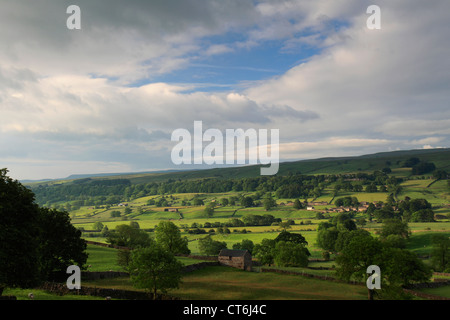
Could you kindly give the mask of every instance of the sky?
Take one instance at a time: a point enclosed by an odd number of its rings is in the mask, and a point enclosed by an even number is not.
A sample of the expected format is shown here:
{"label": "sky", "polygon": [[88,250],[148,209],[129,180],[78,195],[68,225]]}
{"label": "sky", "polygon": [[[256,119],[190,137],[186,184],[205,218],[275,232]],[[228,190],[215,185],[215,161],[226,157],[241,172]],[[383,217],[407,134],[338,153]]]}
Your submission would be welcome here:
{"label": "sky", "polygon": [[[173,163],[170,152],[178,142],[170,141],[173,130],[184,128],[192,132],[195,121],[202,121],[203,129],[279,129],[279,161],[339,156],[350,156],[397,150],[450,147],[450,19],[450,2],[446,0],[421,1],[417,0],[377,1],[345,0],[304,1],[282,0],[167,0],[163,1],[75,0],[0,1],[0,168],[8,168],[10,177],[17,179],[54,179],[76,174],[135,172],[184,168]],[[367,21],[371,15],[366,9],[375,3],[380,9],[380,29],[368,29]],[[66,9],[72,4],[80,8],[80,29],[69,29],[66,22],[73,17]]]}

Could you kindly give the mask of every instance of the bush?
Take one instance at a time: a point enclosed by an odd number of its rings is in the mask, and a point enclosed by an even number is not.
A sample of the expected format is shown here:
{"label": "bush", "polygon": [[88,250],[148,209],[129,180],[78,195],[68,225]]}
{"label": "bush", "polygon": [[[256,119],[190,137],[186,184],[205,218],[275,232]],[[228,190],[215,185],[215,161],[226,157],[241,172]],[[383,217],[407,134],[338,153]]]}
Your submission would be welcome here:
{"label": "bush", "polygon": [[117,210],[115,210],[111,212],[110,215],[113,219],[115,217],[119,217],[121,216],[121,212]]}
{"label": "bush", "polygon": [[430,209],[422,209],[421,210],[414,212],[411,216],[411,220],[409,221],[416,222],[434,222],[434,212]]}
{"label": "bush", "polygon": [[306,267],[308,264],[308,258],[307,249],[301,244],[290,242],[278,241],[275,246],[275,250],[274,261],[277,266],[286,267]]}

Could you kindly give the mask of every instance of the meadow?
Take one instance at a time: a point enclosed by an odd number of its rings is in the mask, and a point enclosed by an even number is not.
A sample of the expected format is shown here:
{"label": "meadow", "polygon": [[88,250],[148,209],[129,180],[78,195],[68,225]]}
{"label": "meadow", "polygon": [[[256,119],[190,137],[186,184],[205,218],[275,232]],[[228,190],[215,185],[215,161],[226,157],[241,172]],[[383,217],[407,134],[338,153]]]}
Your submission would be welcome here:
{"label": "meadow", "polygon": [[[334,200],[341,197],[355,197],[361,202],[386,202],[390,193],[381,191],[373,192],[335,190],[337,182],[325,183],[319,195],[307,200],[327,204],[315,205],[312,210],[294,208],[292,204],[296,198],[275,198],[276,206],[266,211],[261,204],[253,207],[246,207],[239,205],[220,205],[221,199],[244,196],[259,197],[258,192],[237,191],[209,193],[180,193],[176,192],[153,195],[143,194],[131,197],[119,204],[82,205],[69,211],[74,226],[82,230],[82,237],[88,240],[105,243],[107,239],[102,231],[97,229],[99,222],[104,230],[112,230],[122,224],[137,223],[140,228],[153,235],[154,229],[160,221],[171,221],[180,228],[181,236],[188,238],[188,246],[192,255],[201,255],[198,245],[200,239],[209,234],[214,240],[225,242],[229,249],[244,240],[250,240],[255,244],[261,243],[263,239],[273,239],[285,228],[289,232],[302,234],[308,243],[307,248],[311,254],[309,268],[283,268],[286,270],[321,275],[333,276],[334,261],[316,261],[322,259],[322,250],[317,244],[317,229],[320,224],[338,214],[327,210],[335,207]],[[367,299],[367,288],[358,286],[296,276],[271,273],[247,272],[221,267],[210,267],[184,275],[181,287],[172,293],[184,299],[275,299]],[[450,195],[447,180],[435,180],[431,174],[413,176],[410,168],[401,167],[401,161],[412,154],[399,152],[367,157],[363,156],[345,159],[335,158],[281,164],[280,174],[289,175],[300,171],[307,175],[369,173],[386,167],[388,161],[392,169],[388,176],[405,179],[400,184],[401,190],[394,196],[397,201],[408,199],[425,199],[430,203],[435,214],[435,222],[409,222],[410,238],[407,242],[407,249],[427,259],[432,249],[431,239],[433,234],[442,233],[450,236]],[[248,167],[151,174],[137,174],[120,176],[134,184],[167,181],[182,181],[192,179],[237,178],[256,177],[259,167]],[[88,263],[90,271],[122,271],[117,262],[117,249],[88,245]],[[269,215],[291,223],[288,227],[275,223],[271,225],[228,227],[226,232],[220,232],[214,223],[226,224],[233,219],[242,219],[247,215]],[[133,290],[128,277],[89,282],[84,284]],[[370,220],[366,212],[357,212],[354,218],[364,223],[357,226],[369,231],[376,237],[383,224]],[[423,151],[420,156],[423,160],[431,160],[440,168],[448,169],[448,151],[436,154]],[[450,296],[448,286],[440,289],[426,289],[429,293]],[[178,257],[183,264],[194,264],[199,260]],[[205,206],[215,203],[213,213],[209,217],[205,211]],[[154,203],[164,198],[170,201],[170,206],[159,206]],[[202,198],[204,205],[193,205],[194,198]],[[203,230],[203,233],[191,233],[195,230]],[[314,267],[327,268],[320,271]],[[178,209],[174,213],[168,209]],[[317,215],[323,212],[323,218]]]}
{"label": "meadow", "polygon": [[[292,275],[283,275],[267,272],[268,273],[246,272],[241,270],[225,267],[208,267],[185,275],[179,289],[172,290],[170,294],[185,300],[210,300],[212,296],[216,300],[335,300],[360,300],[367,299],[367,289],[363,286],[333,282]],[[130,289],[128,278],[117,278],[107,281],[101,280],[87,283],[87,285],[121,289]]]}
{"label": "meadow", "polygon": [[[295,275],[288,275],[269,272],[259,273],[259,267],[254,268],[255,272],[247,272],[226,267],[208,267],[184,275],[181,285],[178,289],[170,291],[171,295],[182,299],[195,300],[210,300],[212,296],[216,300],[315,300],[367,300],[367,288],[362,285],[356,285],[317,279]],[[91,271],[104,271],[108,270],[123,271],[116,261],[117,255],[116,249],[88,245],[89,258],[88,263]],[[137,290],[132,285],[129,277],[117,277],[119,278],[83,281],[82,285],[94,287],[100,287],[127,290]],[[318,270],[317,267],[334,268],[334,261],[310,262],[307,268],[289,267],[277,269],[321,276],[334,277],[333,269]],[[427,233],[423,235],[413,235],[408,245],[408,249],[415,251],[420,250],[432,233]],[[450,297],[450,286],[418,290],[429,294]],[[202,260],[183,257],[176,258],[185,265],[198,263]],[[27,290],[19,292],[26,299]],[[77,299],[77,296],[70,296],[65,299]],[[449,279],[450,277],[440,276],[433,277]],[[44,294],[43,299],[52,297]],[[16,293],[19,291],[10,291]]]}
{"label": "meadow", "polygon": [[[207,234],[191,234],[187,232],[191,226],[202,226],[206,223],[212,223],[216,222],[225,223],[234,218],[240,219],[247,215],[264,215],[269,214],[284,221],[292,220],[294,224],[289,227],[288,231],[302,234],[308,242],[308,248],[312,254],[312,258],[321,258],[321,249],[316,246],[317,226],[328,219],[316,219],[317,212],[323,212],[327,209],[334,207],[334,204],[315,206],[315,210],[295,209],[287,204],[296,199],[276,199],[277,206],[268,211],[261,207],[222,206],[217,205],[212,216],[208,218],[205,213],[205,206],[181,206],[181,201],[188,201],[193,199],[195,195],[201,196],[205,204],[234,196],[239,196],[238,192],[216,194],[171,194],[165,196],[173,199],[174,203],[170,208],[176,208],[179,212],[169,212],[164,210],[168,207],[159,207],[147,204],[148,200],[160,198],[162,196],[148,196],[132,200],[126,203],[127,207],[122,206],[98,207],[83,207],[71,212],[72,222],[76,227],[84,230],[83,236],[88,240],[103,242],[107,239],[93,229],[94,222],[100,222],[110,230],[121,224],[127,224],[131,221],[137,222],[140,228],[151,232],[160,221],[171,221],[179,227],[183,235],[189,239],[189,248],[193,254],[199,254],[198,245],[198,240]],[[440,218],[433,222],[422,223],[418,222],[410,222],[409,227],[412,234],[427,232],[450,232],[450,195],[447,189],[447,182],[443,180],[434,182],[431,178],[406,180],[401,185],[402,191],[398,198],[423,198],[430,202],[436,215]],[[263,238],[274,239],[282,229],[277,225],[265,226],[228,227],[230,233],[212,233],[213,240],[226,241],[228,248],[245,239],[249,239],[256,244],[261,242]],[[339,192],[338,197],[357,197],[360,202],[365,201],[369,202],[386,201],[388,192],[344,192]],[[357,213],[356,218],[363,218],[367,220],[363,227],[374,234],[381,227],[380,223],[368,221],[365,213]],[[321,196],[313,200],[317,202],[332,200],[332,184],[324,190]],[[418,252],[424,253],[430,250],[431,244],[429,240]],[[120,217],[110,217],[113,211],[122,212]],[[338,213],[326,213],[326,218],[332,217]],[[125,208],[131,209],[131,213],[125,215]],[[217,232],[216,228],[204,228],[207,233],[211,229]],[[248,196],[254,194],[250,192],[240,192]]]}

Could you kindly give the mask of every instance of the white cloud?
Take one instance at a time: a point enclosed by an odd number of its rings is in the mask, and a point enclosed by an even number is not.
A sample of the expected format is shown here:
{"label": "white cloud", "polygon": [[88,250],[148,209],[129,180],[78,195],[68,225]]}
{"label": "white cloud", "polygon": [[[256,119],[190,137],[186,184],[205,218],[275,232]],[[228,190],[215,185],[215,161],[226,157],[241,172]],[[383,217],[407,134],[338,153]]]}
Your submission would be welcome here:
{"label": "white cloud", "polygon": [[[450,60],[446,52],[450,49],[448,42],[444,41],[444,35],[449,26],[445,8],[450,9],[448,3],[441,1],[425,6],[419,3],[391,2],[381,3],[383,28],[376,31],[365,29],[366,15],[361,12],[349,18],[350,27],[339,31],[339,41],[332,41],[332,46],[308,61],[291,69],[283,75],[248,89],[246,94],[258,103],[267,104],[274,102],[288,105],[295,109],[307,109],[316,112],[320,117],[320,121],[312,121],[302,125],[302,132],[296,134],[292,129],[286,128],[292,139],[304,139],[340,134],[359,134],[362,138],[407,137],[440,134],[448,135],[450,112],[448,105],[449,91],[443,88],[450,83],[450,75],[445,71],[449,66]],[[328,1],[330,18],[334,12],[339,16],[338,2],[334,7]]]}
{"label": "white cloud", "polygon": [[43,75],[53,75],[63,73],[79,74],[83,75],[92,74],[103,77],[115,78],[122,83],[131,83],[143,78],[151,78],[155,75],[175,70],[185,65],[190,56],[196,56],[201,49],[199,41],[204,37],[221,34],[229,30],[251,24],[256,15],[250,1],[205,1],[197,0],[175,1],[132,1],[103,0],[91,1],[83,0],[76,2],[81,10],[81,30],[74,31],[66,29],[66,8],[72,3],[68,1],[57,1],[45,0],[38,2],[19,0],[13,2],[1,0],[0,20],[3,26],[0,31],[0,57],[4,64],[19,65],[24,66]]}
{"label": "white cloud", "polygon": [[[280,128],[280,156],[290,159],[334,155],[348,155],[410,147],[449,146],[450,126],[449,92],[450,74],[449,42],[448,1],[381,1],[382,30],[367,30],[366,25],[368,3],[355,0],[297,1],[226,1],[78,1],[82,11],[82,31],[70,31],[65,28],[66,8],[71,2],[43,0],[39,2],[0,0],[0,121],[1,147],[26,174],[30,174],[29,166],[36,168],[47,162],[60,171],[67,159],[68,174],[77,167],[100,171],[101,164],[111,163],[111,170],[170,167],[170,132],[177,128],[191,129],[194,120],[201,120],[207,128]],[[311,47],[315,54],[276,77],[246,83],[245,90],[233,92],[204,92],[195,84],[174,85],[152,82],[154,76],[176,72],[206,57],[212,58],[258,48],[272,41],[279,43],[281,53],[293,55]],[[269,63],[263,70],[273,71],[273,66]],[[238,71],[252,68],[243,64]],[[227,33],[241,36],[228,38]]]}
{"label": "white cloud", "polygon": [[300,159],[308,159],[327,156],[338,156],[359,155],[363,154],[360,150],[362,149],[369,150],[375,147],[378,148],[388,148],[397,142],[384,139],[366,139],[356,138],[336,137],[332,137],[321,140],[301,142],[289,142],[280,144],[280,158],[287,160]]}
{"label": "white cloud", "polygon": [[428,137],[423,139],[415,140],[411,141],[412,144],[418,144],[420,145],[425,144],[429,145],[431,144],[435,144],[440,142],[445,138],[441,137]]}

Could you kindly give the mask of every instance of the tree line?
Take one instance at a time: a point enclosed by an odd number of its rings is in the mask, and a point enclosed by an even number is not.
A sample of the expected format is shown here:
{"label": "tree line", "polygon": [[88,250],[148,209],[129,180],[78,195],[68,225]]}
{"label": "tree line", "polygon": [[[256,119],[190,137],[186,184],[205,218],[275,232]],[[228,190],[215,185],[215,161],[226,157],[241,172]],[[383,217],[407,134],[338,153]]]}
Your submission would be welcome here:
{"label": "tree line", "polygon": [[86,243],[81,237],[81,232],[72,225],[68,213],[51,209],[40,207],[36,204],[34,194],[19,182],[8,177],[6,169],[0,169],[0,296],[6,287],[32,287],[54,278],[55,274],[65,274],[68,266],[73,265],[84,267],[87,260]]}
{"label": "tree line", "polygon": [[87,178],[59,184],[41,184],[30,187],[36,197],[36,201],[39,205],[48,207],[63,204],[71,208],[64,208],[68,210],[86,206],[111,205],[145,196],[181,193],[222,193],[235,191],[271,193],[278,198],[299,198],[303,199],[319,197],[327,186],[333,183],[335,196],[339,191],[372,192],[388,192],[397,194],[401,191],[400,184],[404,179],[389,176],[387,170],[368,173],[317,175],[291,174],[284,176],[263,176],[248,178],[233,179],[219,178],[190,179],[186,180],[178,179],[170,179],[163,181],[133,184],[129,179],[95,179]]}

